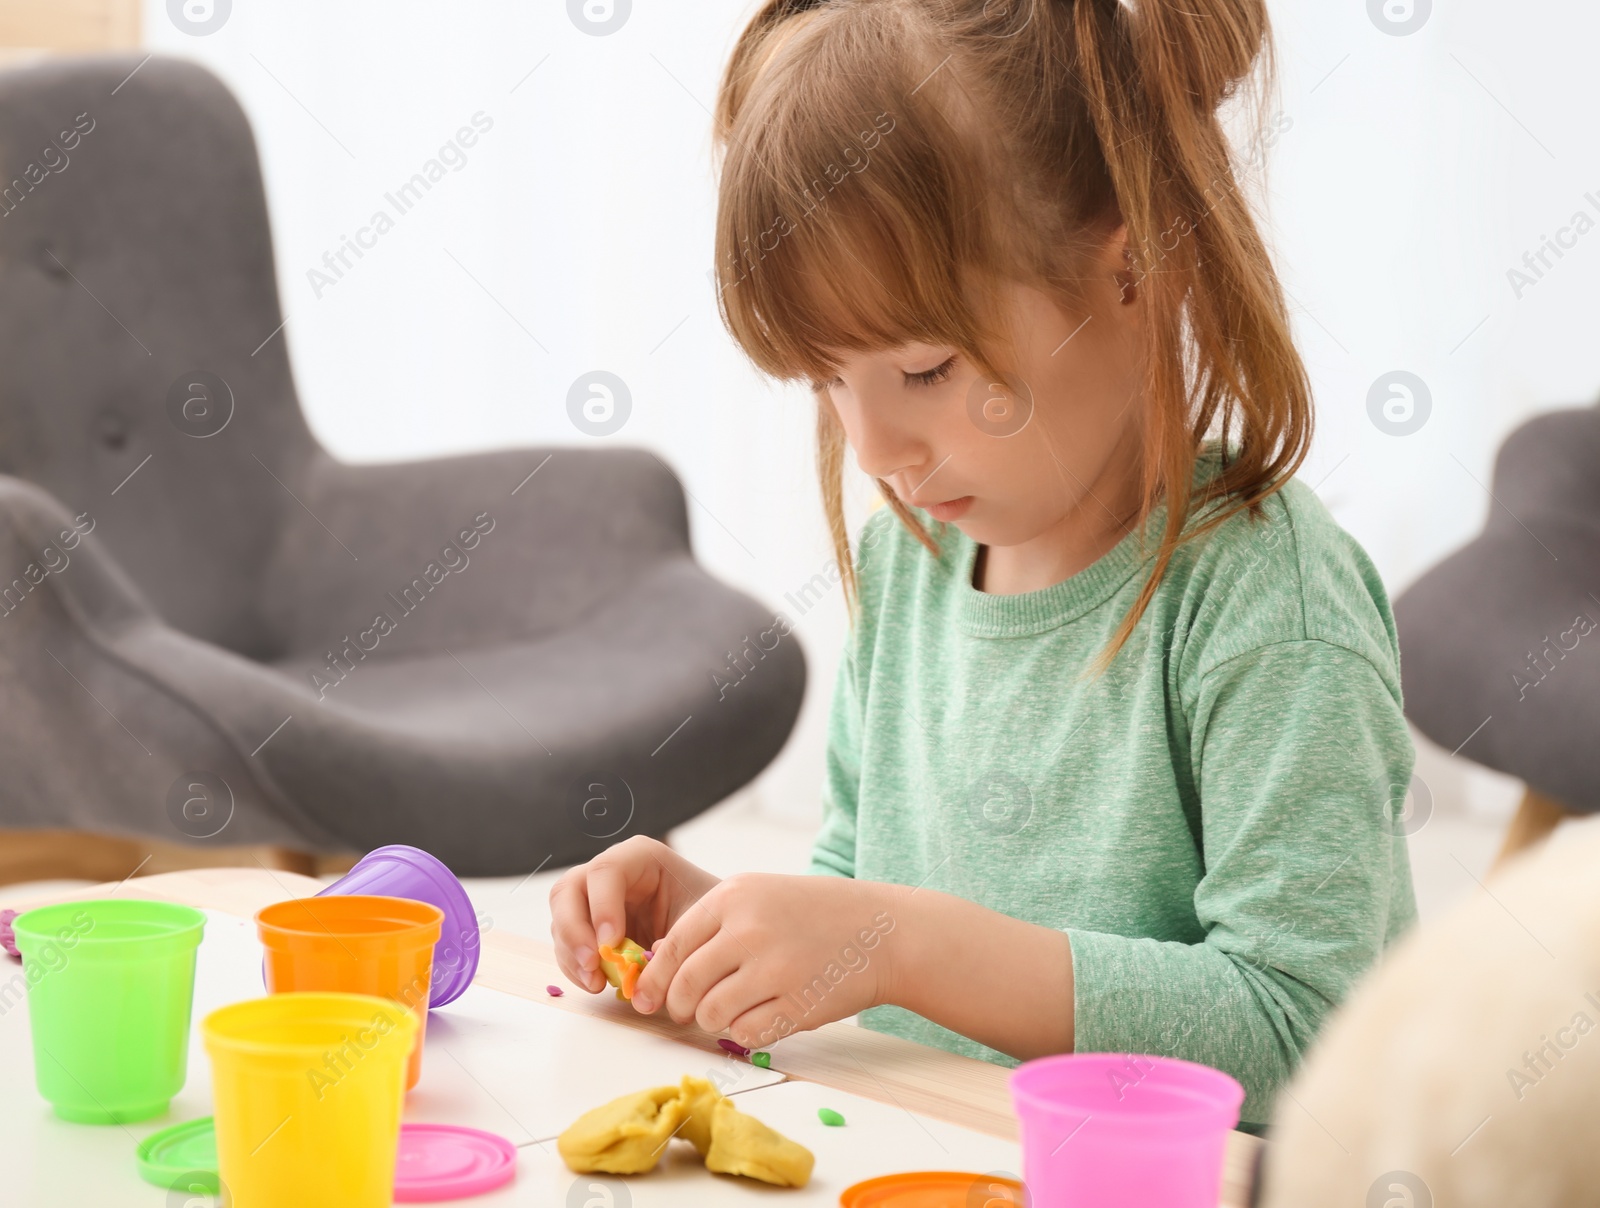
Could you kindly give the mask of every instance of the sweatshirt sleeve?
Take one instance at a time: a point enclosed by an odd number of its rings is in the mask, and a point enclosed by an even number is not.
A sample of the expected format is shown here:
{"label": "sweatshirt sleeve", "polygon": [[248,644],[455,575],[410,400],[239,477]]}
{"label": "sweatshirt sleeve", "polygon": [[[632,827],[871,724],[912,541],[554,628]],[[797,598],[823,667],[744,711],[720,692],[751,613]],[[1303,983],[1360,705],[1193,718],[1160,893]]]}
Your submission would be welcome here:
{"label": "sweatshirt sleeve", "polygon": [[1193,897],[1205,939],[1193,945],[1068,928],[1074,966],[1075,1049],[1159,1053],[1210,1065],[1233,1075],[1247,1090],[1240,1121],[1260,1125],[1269,1119],[1276,1090],[1288,1081],[1324,1019],[1416,913],[1404,835],[1397,821],[1415,759],[1400,705],[1370,660],[1340,645],[1314,639],[1283,641],[1257,648],[1214,666],[1198,681],[1189,718],[1191,762],[1199,797],[1204,872]]}
{"label": "sweatshirt sleeve", "polygon": [[880,563],[892,553],[899,522],[889,509],[883,508],[869,516],[862,529],[854,564],[861,603],[841,652],[829,714],[823,788],[823,825],[814,843],[808,873],[856,877],[857,824],[862,762],[862,719],[878,602]]}
{"label": "sweatshirt sleeve", "polygon": [[860,701],[856,688],[854,641],[846,644],[839,665],[829,719],[823,790],[823,826],[814,844],[808,872],[854,877],[856,865],[856,833],[860,770]]}

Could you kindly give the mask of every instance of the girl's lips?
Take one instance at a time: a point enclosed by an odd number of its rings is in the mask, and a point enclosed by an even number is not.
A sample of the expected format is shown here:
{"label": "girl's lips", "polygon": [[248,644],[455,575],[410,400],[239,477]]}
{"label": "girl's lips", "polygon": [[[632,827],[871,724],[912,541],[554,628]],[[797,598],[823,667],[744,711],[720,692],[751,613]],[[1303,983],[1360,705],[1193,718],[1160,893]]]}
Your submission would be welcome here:
{"label": "girl's lips", "polygon": [[968,511],[975,501],[973,496],[965,496],[957,499],[940,503],[927,505],[925,509],[934,519],[943,522],[951,522],[957,520]]}

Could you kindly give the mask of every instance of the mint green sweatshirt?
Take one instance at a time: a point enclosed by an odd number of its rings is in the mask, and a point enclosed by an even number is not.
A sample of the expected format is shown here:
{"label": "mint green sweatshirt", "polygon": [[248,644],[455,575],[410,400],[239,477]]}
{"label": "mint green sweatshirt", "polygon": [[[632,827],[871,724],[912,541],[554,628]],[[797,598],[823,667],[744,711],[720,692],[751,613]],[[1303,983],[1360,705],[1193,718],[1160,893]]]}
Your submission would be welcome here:
{"label": "mint green sweatshirt", "polygon": [[[1149,568],[1136,531],[1086,569],[1042,591],[989,595],[971,586],[977,545],[953,526],[929,525],[943,552],[936,558],[885,507],[864,525],[857,562],[862,607],[839,668],[830,722],[823,824],[809,871],[936,889],[1068,934],[1073,955],[1075,1050],[1164,1054],[1220,1068],[1246,1087],[1240,1127],[1257,1132],[1329,1012],[1417,915],[1400,812],[1415,760],[1402,712],[1396,633],[1384,587],[1367,555],[1301,481],[1291,480],[1254,519],[1242,512],[1179,551],[1129,641],[1101,679],[1085,674],[1134,601]],[[896,1006],[865,1010],[864,1026],[1010,1066],[1015,1060]],[[1205,447],[1196,479],[1216,469],[1219,446]],[[1149,519],[1147,551],[1155,550],[1165,508]]]}

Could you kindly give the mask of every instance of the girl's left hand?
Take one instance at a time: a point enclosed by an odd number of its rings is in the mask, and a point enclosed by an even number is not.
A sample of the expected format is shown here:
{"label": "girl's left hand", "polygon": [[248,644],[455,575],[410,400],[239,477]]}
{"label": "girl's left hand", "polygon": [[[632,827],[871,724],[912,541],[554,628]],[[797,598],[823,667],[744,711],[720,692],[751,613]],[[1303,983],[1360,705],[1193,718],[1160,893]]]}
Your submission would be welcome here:
{"label": "girl's left hand", "polygon": [[888,957],[894,943],[885,939],[895,927],[887,885],[823,875],[740,874],[721,881],[687,910],[656,945],[631,998],[639,1011],[651,1014],[664,1003],[674,1022],[694,1022],[709,1033],[727,1032],[736,1043],[752,1048],[765,1046],[795,1031],[808,1030],[889,1000],[893,972]]}

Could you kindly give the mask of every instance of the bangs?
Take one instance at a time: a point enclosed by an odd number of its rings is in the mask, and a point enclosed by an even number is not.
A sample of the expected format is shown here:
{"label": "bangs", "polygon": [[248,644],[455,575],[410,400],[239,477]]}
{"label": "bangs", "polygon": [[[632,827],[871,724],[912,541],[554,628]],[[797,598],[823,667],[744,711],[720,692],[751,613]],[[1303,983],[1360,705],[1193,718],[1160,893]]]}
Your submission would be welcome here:
{"label": "bangs", "polygon": [[[833,375],[840,354],[922,342],[955,346],[982,363],[997,339],[995,286],[1019,267],[998,240],[1005,198],[982,186],[987,175],[979,140],[958,131],[949,110],[961,104],[934,30],[908,27],[908,16],[884,6],[882,20],[863,23],[859,9],[846,37],[828,35],[829,9],[817,10],[771,53],[723,134],[725,149],[716,228],[715,271],[719,309],[727,327],[755,365],[774,378],[821,380]],[[908,54],[908,46],[926,46],[926,55]]]}
{"label": "bangs", "polygon": [[905,250],[907,232],[885,227],[880,215],[838,212],[838,207],[822,221],[813,213],[808,230],[797,229],[762,257],[718,271],[724,317],[755,365],[776,378],[821,380],[835,373],[839,355],[877,350],[918,342],[974,348],[976,323],[954,273],[934,275],[908,271],[907,265],[934,265],[917,251]]}

